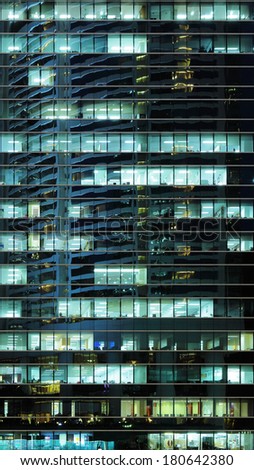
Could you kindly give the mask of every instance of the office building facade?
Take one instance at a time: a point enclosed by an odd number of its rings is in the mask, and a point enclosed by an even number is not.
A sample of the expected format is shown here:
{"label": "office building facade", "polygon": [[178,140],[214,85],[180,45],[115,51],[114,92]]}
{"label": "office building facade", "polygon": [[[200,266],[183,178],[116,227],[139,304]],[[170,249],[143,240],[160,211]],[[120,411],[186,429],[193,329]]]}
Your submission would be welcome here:
{"label": "office building facade", "polygon": [[27,1],[1,3],[0,59],[1,63],[0,195],[0,449],[182,449],[254,449],[253,304],[253,108],[253,3],[245,1],[193,2],[173,1]]}

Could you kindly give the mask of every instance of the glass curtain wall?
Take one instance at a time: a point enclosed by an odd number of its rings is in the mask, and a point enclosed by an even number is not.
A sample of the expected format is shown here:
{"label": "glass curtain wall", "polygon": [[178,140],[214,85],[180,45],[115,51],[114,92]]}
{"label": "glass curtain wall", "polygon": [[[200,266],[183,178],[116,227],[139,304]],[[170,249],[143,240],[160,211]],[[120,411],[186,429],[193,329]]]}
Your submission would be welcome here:
{"label": "glass curtain wall", "polygon": [[1,0],[0,5],[0,308],[0,449],[138,449],[221,449],[254,450],[253,274],[254,250],[253,193],[254,113],[249,103],[253,100],[253,1],[202,2],[135,0],[46,1],[37,3],[31,0],[15,3]]}

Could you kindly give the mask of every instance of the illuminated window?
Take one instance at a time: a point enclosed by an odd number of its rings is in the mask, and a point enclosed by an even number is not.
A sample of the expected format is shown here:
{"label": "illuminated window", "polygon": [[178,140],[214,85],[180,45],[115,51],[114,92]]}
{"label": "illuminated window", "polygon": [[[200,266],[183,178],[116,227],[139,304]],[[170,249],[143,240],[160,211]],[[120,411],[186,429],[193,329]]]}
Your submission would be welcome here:
{"label": "illuminated window", "polygon": [[126,284],[145,285],[147,281],[147,268],[139,268],[123,266],[119,267],[113,267],[107,266],[109,267],[95,267],[94,274],[95,284],[102,284],[113,285]]}

